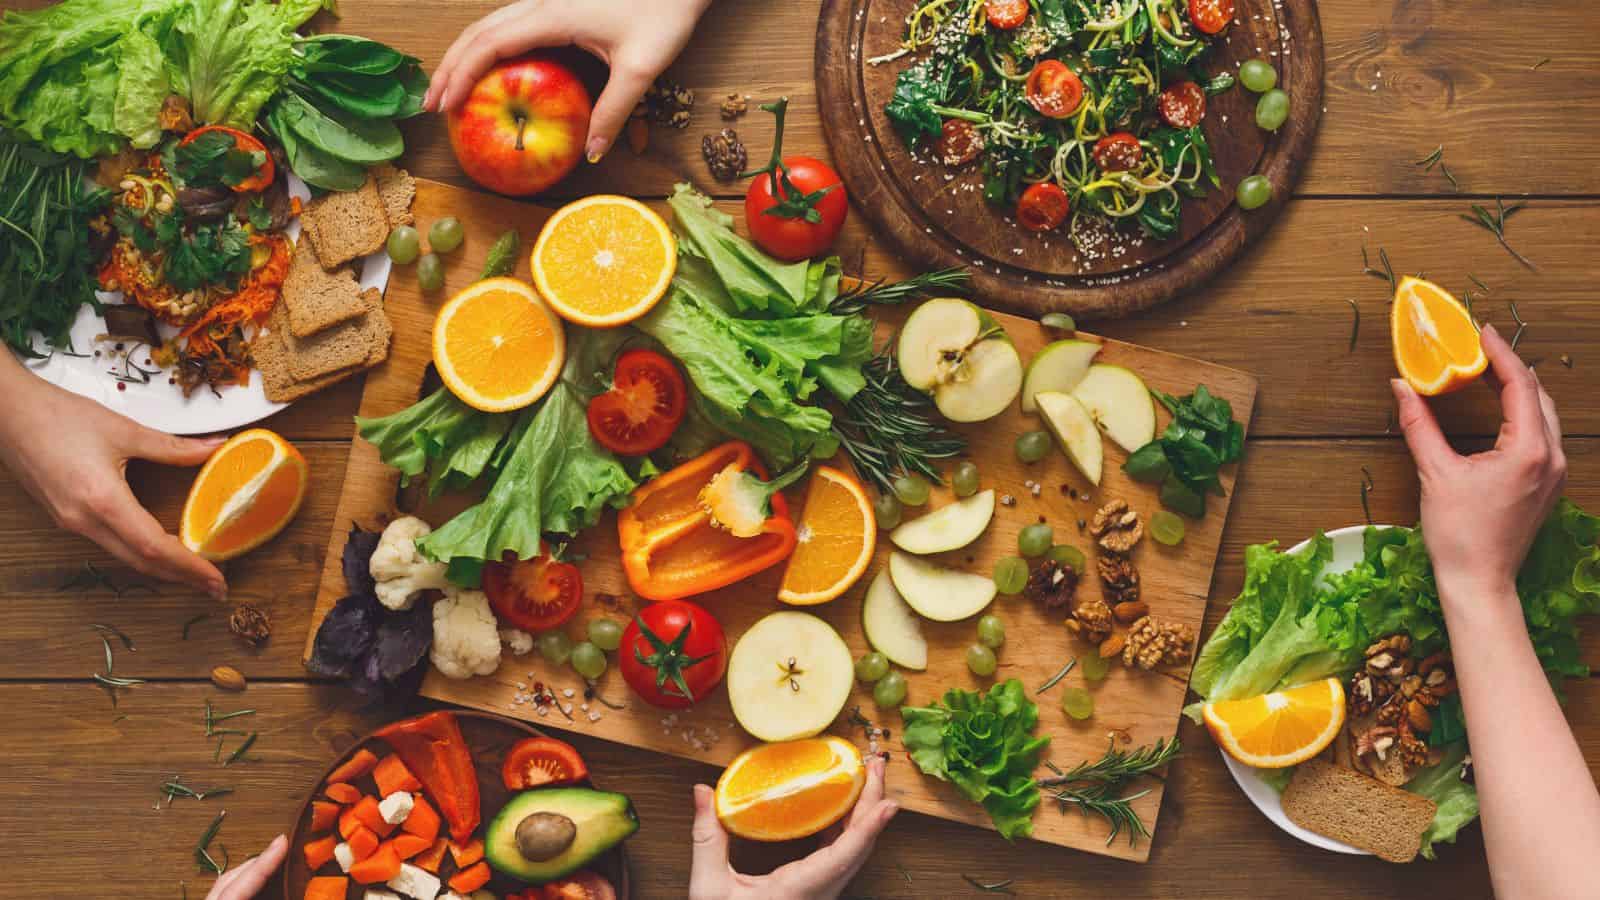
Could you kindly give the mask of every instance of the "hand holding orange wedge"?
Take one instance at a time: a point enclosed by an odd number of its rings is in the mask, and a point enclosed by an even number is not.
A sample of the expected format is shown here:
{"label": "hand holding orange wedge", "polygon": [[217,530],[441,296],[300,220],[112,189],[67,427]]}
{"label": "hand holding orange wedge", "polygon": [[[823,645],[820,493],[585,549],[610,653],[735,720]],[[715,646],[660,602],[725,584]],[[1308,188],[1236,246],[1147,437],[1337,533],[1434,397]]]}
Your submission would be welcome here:
{"label": "hand holding orange wedge", "polygon": [[284,529],[300,508],[308,484],[308,469],[303,455],[279,435],[266,429],[251,429],[234,436],[214,452],[195,479],[183,509],[179,536],[185,546],[206,559],[216,561],[231,559],[262,545]]}
{"label": "hand holding orange wedge", "polygon": [[1391,334],[1394,357],[1399,374],[1422,396],[1436,396],[1457,390],[1477,379],[1486,370],[1488,362],[1481,345],[1476,325],[1466,307],[1440,285],[1407,275],[1399,280],[1391,307]]}
{"label": "hand holding orange wedge", "polygon": [[715,811],[722,826],[735,835],[758,841],[783,841],[816,834],[844,817],[855,804],[867,779],[862,758],[855,745],[837,736],[813,738],[761,745],[739,755],[724,772],[715,789]]}
{"label": "hand holding orange wedge", "polygon": [[1337,736],[1344,724],[1346,711],[1344,689],[1337,678],[1330,679],[1245,699],[1204,704],[1204,721],[1216,742],[1231,756],[1243,763],[1259,768],[1282,768],[1303,762],[1322,752]]}

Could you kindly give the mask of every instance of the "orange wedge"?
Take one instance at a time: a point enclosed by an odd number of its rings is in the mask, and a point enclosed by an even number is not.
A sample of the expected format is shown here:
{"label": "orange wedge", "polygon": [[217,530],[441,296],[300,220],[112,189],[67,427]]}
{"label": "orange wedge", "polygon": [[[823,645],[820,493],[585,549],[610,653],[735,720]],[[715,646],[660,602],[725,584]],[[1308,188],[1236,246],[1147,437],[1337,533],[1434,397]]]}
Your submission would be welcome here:
{"label": "orange wedge", "polygon": [[531,265],[535,287],[563,319],[591,327],[615,327],[645,315],[665,293],[676,270],[676,240],[662,218],[637,200],[615,195],[595,195],[571,203],[558,210],[544,225],[532,250]]}
{"label": "orange wedge", "polygon": [[1204,719],[1214,739],[1230,755],[1241,762],[1257,768],[1282,768],[1303,762],[1322,752],[1337,736],[1345,720],[1345,695],[1338,678],[1330,679],[1246,699],[1206,704],[1203,708]]}
{"label": "orange wedge", "polygon": [[180,538],[187,548],[212,561],[232,559],[265,543],[280,532],[298,512],[304,497],[310,475],[303,455],[278,434],[264,429],[251,429],[236,435],[216,450],[201,469],[187,497],[180,524]]}
{"label": "orange wedge", "polygon": [[778,595],[779,600],[792,605],[815,605],[835,599],[851,587],[865,572],[872,559],[877,531],[872,505],[859,481],[848,473],[823,465],[815,470],[809,482],[795,550],[789,559]]}
{"label": "orange wedge", "polygon": [[1487,359],[1482,349],[1477,328],[1467,308],[1441,286],[1419,278],[1407,276],[1399,280],[1391,308],[1391,331],[1394,357],[1398,371],[1420,395],[1435,396],[1458,390],[1478,378],[1487,368]]}
{"label": "orange wedge", "polygon": [[459,399],[476,409],[495,413],[529,406],[545,394],[559,376],[565,357],[564,326],[529,284],[512,278],[502,277],[480,281],[453,296],[438,313],[433,330],[433,361],[442,380]]}
{"label": "orange wedge", "polygon": [[716,784],[715,811],[725,829],[744,838],[761,841],[784,841],[812,835],[839,821],[853,807],[866,780],[862,756],[853,744],[837,736],[821,737],[761,745],[743,753],[730,764]]}

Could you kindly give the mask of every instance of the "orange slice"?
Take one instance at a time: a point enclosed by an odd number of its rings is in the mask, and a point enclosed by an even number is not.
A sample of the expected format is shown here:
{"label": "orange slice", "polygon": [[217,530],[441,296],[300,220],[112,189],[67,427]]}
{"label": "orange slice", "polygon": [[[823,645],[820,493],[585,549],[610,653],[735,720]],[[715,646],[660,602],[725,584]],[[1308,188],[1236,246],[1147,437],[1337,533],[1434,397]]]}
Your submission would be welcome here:
{"label": "orange slice", "polygon": [[256,548],[278,534],[298,512],[306,492],[309,476],[305,459],[297,449],[276,433],[263,429],[251,429],[236,435],[217,449],[201,469],[190,490],[181,516],[180,537],[184,545],[205,558],[217,561],[230,559]]}
{"label": "orange slice", "polygon": [[527,407],[545,394],[559,376],[565,357],[564,326],[528,283],[503,276],[478,282],[453,296],[438,313],[433,330],[433,361],[442,380],[459,399],[477,409],[494,413]]}
{"label": "orange slice", "polygon": [[1337,736],[1345,720],[1345,695],[1338,678],[1329,679],[1290,689],[1241,700],[1209,703],[1203,707],[1203,715],[1208,728],[1219,746],[1240,762],[1259,768],[1282,768],[1303,762],[1322,752]]}
{"label": "orange slice", "polygon": [[616,195],[595,195],[571,203],[558,210],[544,225],[532,251],[531,265],[535,287],[563,319],[591,327],[614,327],[629,322],[647,313],[665,293],[676,270],[676,240],[662,218],[639,201]]}
{"label": "orange slice", "polygon": [[741,754],[728,766],[715,787],[715,807],[719,820],[729,832],[754,841],[784,841],[812,835],[839,821],[853,807],[866,780],[861,753],[848,741],[833,735],[757,746]]}
{"label": "orange slice", "polygon": [[864,574],[873,557],[877,528],[871,503],[859,481],[846,472],[823,465],[815,470],[809,482],[795,550],[789,559],[778,595],[779,600],[792,605],[812,605],[827,602],[843,594]]}
{"label": "orange slice", "polygon": [[1482,349],[1477,328],[1467,308],[1441,286],[1419,278],[1407,276],[1399,280],[1391,308],[1391,331],[1394,357],[1398,371],[1420,395],[1434,396],[1458,390],[1479,377],[1487,368],[1487,359]]}

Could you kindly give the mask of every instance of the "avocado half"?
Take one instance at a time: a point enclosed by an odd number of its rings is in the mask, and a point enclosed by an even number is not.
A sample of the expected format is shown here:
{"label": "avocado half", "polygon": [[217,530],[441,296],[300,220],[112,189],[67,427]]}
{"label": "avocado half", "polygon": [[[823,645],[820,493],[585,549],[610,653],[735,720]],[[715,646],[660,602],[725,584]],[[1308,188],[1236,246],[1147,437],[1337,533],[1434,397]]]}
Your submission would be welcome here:
{"label": "avocado half", "polygon": [[[562,877],[585,866],[639,829],[639,821],[627,795],[578,787],[526,790],[511,797],[487,827],[485,838],[485,857],[494,870],[514,878],[533,883],[542,883]],[[542,861],[527,859],[519,849],[516,837],[517,827],[525,818],[538,813],[554,813],[571,820],[577,829],[572,843],[558,855]]]}

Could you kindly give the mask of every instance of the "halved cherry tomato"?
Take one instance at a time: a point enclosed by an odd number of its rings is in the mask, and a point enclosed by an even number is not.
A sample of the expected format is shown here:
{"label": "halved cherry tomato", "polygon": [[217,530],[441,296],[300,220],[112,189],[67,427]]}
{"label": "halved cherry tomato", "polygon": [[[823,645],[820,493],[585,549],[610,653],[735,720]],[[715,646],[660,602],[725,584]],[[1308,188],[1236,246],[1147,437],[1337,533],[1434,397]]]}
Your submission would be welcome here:
{"label": "halved cherry tomato", "polygon": [[583,579],[577,566],[551,559],[542,541],[538,557],[527,560],[517,560],[509,555],[505,561],[485,565],[482,575],[482,586],[499,620],[525,631],[534,632],[551,629],[568,621],[578,609],[583,595]]}
{"label": "halved cherry tomato", "polygon": [[934,150],[937,157],[944,165],[952,167],[960,166],[970,162],[980,154],[984,146],[983,141],[972,124],[964,120],[952,118],[944,120],[941,129],[941,135],[934,143]]}
{"label": "halved cherry tomato", "polygon": [[1057,228],[1065,219],[1070,211],[1070,198],[1062,188],[1052,182],[1042,182],[1030,186],[1022,193],[1017,206],[1017,218],[1024,228],[1037,233]]}
{"label": "halved cherry tomato", "polygon": [[988,22],[991,26],[1001,29],[1013,29],[1023,24],[1028,14],[1030,5],[1028,0],[986,0],[986,14]]}
{"label": "halved cherry tomato", "polygon": [[1092,151],[1096,164],[1105,172],[1127,171],[1136,168],[1142,160],[1143,150],[1136,136],[1128,132],[1116,132],[1099,139],[1096,143]]}
{"label": "halved cherry tomato", "polygon": [[1199,124],[1204,117],[1206,102],[1204,91],[1198,84],[1192,81],[1186,81],[1168,86],[1158,97],[1157,105],[1160,116],[1168,124],[1177,128],[1191,128]]}
{"label": "halved cherry tomato", "polygon": [[232,137],[236,148],[247,153],[262,153],[263,161],[251,176],[230,187],[238,193],[255,192],[263,190],[271,185],[275,176],[275,166],[271,154],[262,142],[249,133],[230,127],[218,125],[207,125],[190,131],[180,142],[179,146],[188,145],[204,134],[216,132],[224,133]]}
{"label": "halved cherry tomato", "polygon": [[1065,118],[1076,112],[1081,104],[1084,94],[1084,87],[1080,77],[1065,64],[1057,60],[1045,60],[1038,63],[1030,72],[1025,83],[1025,95],[1028,102],[1042,115],[1052,118]]}
{"label": "halved cherry tomato", "polygon": [[578,783],[589,777],[587,767],[576,749],[564,742],[549,737],[535,737],[522,740],[513,746],[506,756],[502,769],[502,778],[507,789],[513,791]]}
{"label": "halved cherry tomato", "polygon": [[596,441],[613,452],[624,455],[639,455],[651,452],[666,444],[685,415],[687,404],[687,392],[685,382],[675,365],[662,354],[650,350],[636,349],[623,353],[616,361],[611,389],[590,401],[587,412],[588,428]]}
{"label": "halved cherry tomato", "polygon": [[616,891],[607,879],[590,870],[581,870],[556,881],[545,884],[542,889],[542,900],[616,900]]}
{"label": "halved cherry tomato", "polygon": [[1235,16],[1235,0],[1189,0],[1188,5],[1189,17],[1198,30],[1204,33],[1213,35],[1221,33]]}

